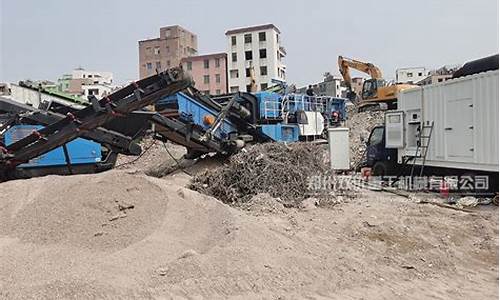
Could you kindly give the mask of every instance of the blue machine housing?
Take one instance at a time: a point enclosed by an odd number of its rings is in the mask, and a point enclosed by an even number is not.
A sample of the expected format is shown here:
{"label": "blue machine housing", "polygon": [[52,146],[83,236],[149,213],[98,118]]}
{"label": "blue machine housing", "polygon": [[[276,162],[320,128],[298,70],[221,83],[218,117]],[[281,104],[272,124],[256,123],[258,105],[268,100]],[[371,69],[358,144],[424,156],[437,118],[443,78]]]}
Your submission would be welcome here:
{"label": "blue machine housing", "polygon": [[281,119],[282,97],[280,94],[273,92],[262,91],[255,93],[255,97],[256,97],[259,103],[259,109],[260,115],[259,117],[261,120],[266,119]]}
{"label": "blue machine housing", "polygon": [[284,141],[291,142],[299,140],[299,125],[294,123],[287,123],[282,114],[285,110],[289,115],[301,111],[313,111],[320,112],[325,119],[325,126],[337,126],[341,121],[345,121],[346,115],[345,99],[327,96],[309,96],[302,94],[287,94],[283,95],[275,92],[262,91],[255,94],[259,104],[260,118],[259,127],[262,133],[275,141]]}
{"label": "blue machine housing", "polygon": [[[210,124],[205,124],[204,119],[207,115],[217,119],[218,112],[206,106],[185,94],[180,92],[167,97],[157,102],[157,105],[162,106],[176,106],[180,117],[180,120],[186,123],[192,123],[201,127],[205,130],[210,129]],[[237,127],[226,119],[219,128],[219,129],[212,134],[216,137],[221,140],[228,138],[229,134],[237,131]]]}
{"label": "blue machine housing", "polygon": [[287,124],[278,123],[274,124],[263,124],[258,126],[262,134],[266,135],[274,141],[281,142],[295,142],[299,140],[299,126],[292,124]]}
{"label": "blue machine housing", "polygon": [[[66,144],[70,159],[71,165],[84,164],[94,164],[102,161],[102,157],[101,148],[101,144],[82,138],[78,138]],[[27,162],[18,166],[20,168],[30,168],[66,165],[66,162],[63,147],[61,146]],[[35,130],[43,129],[43,126],[37,125],[14,125],[4,133],[4,141],[5,145],[9,145],[17,141],[30,134]]]}
{"label": "blue machine housing", "polygon": [[[255,98],[258,109],[255,113],[257,117],[251,124],[257,128],[257,132],[261,135],[258,139],[264,138],[279,142],[292,142],[299,141],[300,125],[289,120],[283,120],[288,117],[283,115],[283,109],[290,115],[298,111],[320,111],[325,118],[325,125],[332,125],[333,112],[337,112],[337,117],[345,118],[345,103],[344,99],[323,96],[319,97],[313,97],[301,94],[287,94],[283,95],[279,93],[268,91],[261,91],[254,94],[246,94],[246,97],[250,96]],[[164,109],[165,115],[172,114],[177,115],[178,120],[186,124],[191,124],[197,127],[203,131],[207,131],[213,125],[209,122],[206,122],[208,116],[215,120],[220,112],[208,103],[190,96],[184,93],[180,92],[164,98],[156,103],[156,108],[160,111]],[[218,129],[212,132],[213,138],[220,141],[224,141],[228,139],[232,136],[236,136],[243,132],[238,132],[239,127],[226,117]],[[243,97],[236,101],[245,101]]]}

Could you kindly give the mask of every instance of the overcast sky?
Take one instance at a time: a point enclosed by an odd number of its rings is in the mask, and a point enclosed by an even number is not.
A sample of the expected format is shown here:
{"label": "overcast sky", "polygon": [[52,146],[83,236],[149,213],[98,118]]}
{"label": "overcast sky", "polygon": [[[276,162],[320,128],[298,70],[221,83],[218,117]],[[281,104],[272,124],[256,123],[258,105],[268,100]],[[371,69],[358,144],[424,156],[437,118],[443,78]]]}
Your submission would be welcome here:
{"label": "overcast sky", "polygon": [[322,80],[322,73],[328,71],[338,75],[337,56],[342,55],[371,62],[379,66],[387,78],[394,78],[395,68],[413,66],[437,67],[447,64],[460,64],[466,61],[498,52],[498,0],[444,0],[438,1],[424,0],[406,1],[402,0],[354,1],[290,1],[252,0],[239,1],[195,0],[160,1],[104,0],[69,1],[57,0],[1,0],[0,69],[0,81],[16,81],[24,79],[48,79],[53,80],[79,66],[92,70],[113,72],[117,83],[138,78],[138,40],[159,36],[159,27],[177,23],[198,34],[199,54],[225,51],[225,31],[230,28],[265,23],[273,23],[280,28],[284,45],[287,50],[286,60],[289,83],[303,84]]}

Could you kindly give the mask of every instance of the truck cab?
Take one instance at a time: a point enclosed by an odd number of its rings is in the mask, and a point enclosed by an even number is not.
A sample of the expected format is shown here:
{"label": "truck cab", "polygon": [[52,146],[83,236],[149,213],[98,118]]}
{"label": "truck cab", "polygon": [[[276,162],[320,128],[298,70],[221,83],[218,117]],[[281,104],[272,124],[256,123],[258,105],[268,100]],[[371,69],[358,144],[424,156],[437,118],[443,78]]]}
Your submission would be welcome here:
{"label": "truck cab", "polygon": [[361,162],[361,167],[368,167],[372,169],[372,174],[378,176],[382,176],[391,174],[394,170],[394,168],[397,163],[397,149],[390,149],[386,148],[385,137],[385,126],[380,125],[373,128],[366,143],[366,147],[365,156],[362,163]]}

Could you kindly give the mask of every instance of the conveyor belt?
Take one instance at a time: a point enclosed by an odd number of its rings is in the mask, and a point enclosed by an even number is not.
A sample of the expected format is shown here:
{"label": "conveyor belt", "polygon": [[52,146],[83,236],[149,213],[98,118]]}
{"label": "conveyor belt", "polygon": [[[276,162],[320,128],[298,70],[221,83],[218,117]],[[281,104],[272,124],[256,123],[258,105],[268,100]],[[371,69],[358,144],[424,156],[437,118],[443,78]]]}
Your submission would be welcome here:
{"label": "conveyor belt", "polygon": [[185,77],[181,69],[174,68],[133,83],[100,100],[93,105],[74,113],[69,113],[65,118],[51,124],[4,148],[0,163],[0,170],[7,171],[18,165],[58,147],[99,127],[120,116],[125,116],[134,111],[154,103],[160,99],[184,89],[191,85],[191,80]]}

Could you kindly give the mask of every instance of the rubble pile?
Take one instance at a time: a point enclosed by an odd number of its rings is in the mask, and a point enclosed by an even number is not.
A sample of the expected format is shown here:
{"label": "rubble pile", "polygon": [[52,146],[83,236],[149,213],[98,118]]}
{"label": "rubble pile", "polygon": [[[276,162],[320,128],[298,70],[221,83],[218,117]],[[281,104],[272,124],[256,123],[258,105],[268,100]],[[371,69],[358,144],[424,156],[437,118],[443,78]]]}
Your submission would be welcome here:
{"label": "rubble pile", "polygon": [[231,157],[225,165],[199,174],[193,178],[190,188],[214,197],[226,203],[238,205],[251,201],[253,196],[262,193],[267,193],[272,197],[281,199],[283,205],[289,207],[298,207],[303,199],[307,198],[308,191],[308,180],[312,177],[325,173],[328,169],[326,150],[321,146],[308,143],[296,143],[288,145],[280,143],[266,143],[252,146]]}
{"label": "rubble pile", "polygon": [[354,106],[349,106],[347,109],[348,119],[346,123],[349,130],[350,149],[351,167],[355,169],[361,160],[366,149],[366,143],[369,137],[370,133],[374,126],[383,124],[384,120],[384,111],[373,111],[357,112],[357,108]]}
{"label": "rubble pile", "polygon": [[173,169],[177,164],[175,160],[181,160],[186,151],[184,147],[170,142],[164,143],[160,141],[156,140],[149,136],[145,136],[139,143],[142,149],[142,153],[138,156],[130,156],[119,154],[117,160],[115,169],[135,169],[143,172],[151,176],[160,177],[167,173],[169,169]]}

